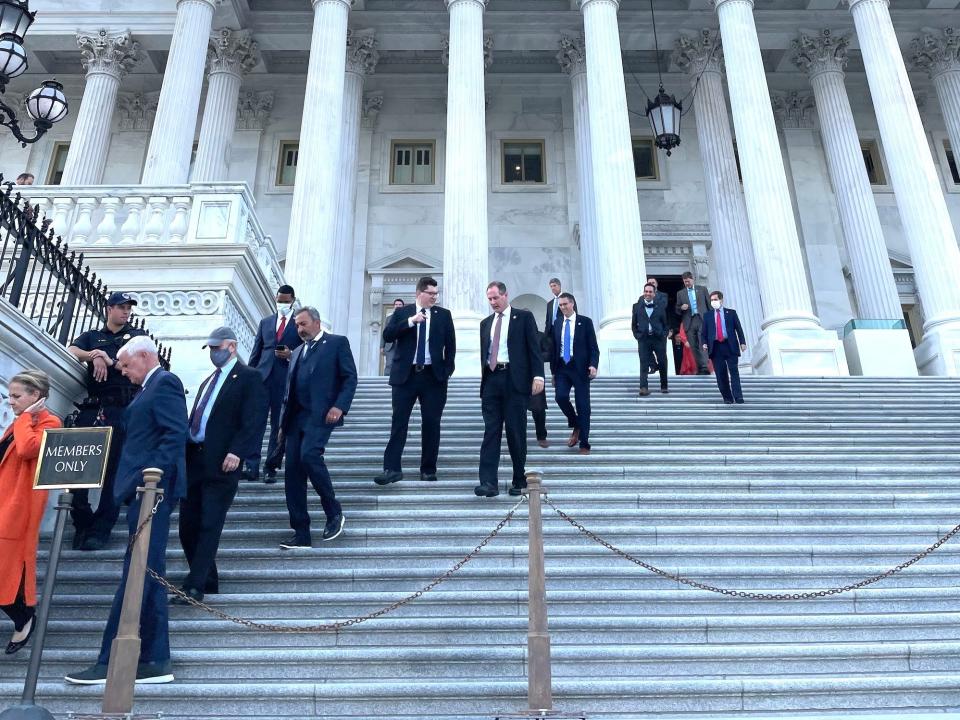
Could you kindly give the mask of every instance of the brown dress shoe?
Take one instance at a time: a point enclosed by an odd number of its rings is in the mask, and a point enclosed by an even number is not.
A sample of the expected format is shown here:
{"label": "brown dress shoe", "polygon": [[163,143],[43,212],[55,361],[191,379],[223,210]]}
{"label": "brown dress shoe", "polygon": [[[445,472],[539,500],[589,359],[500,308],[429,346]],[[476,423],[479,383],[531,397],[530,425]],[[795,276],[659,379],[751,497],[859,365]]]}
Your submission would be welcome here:
{"label": "brown dress shoe", "polygon": [[580,449],[579,447],[579,454],[582,455],[589,455],[591,452],[590,448],[585,448],[581,447]]}
{"label": "brown dress shoe", "polygon": [[568,447],[572,447],[576,446],[579,441],[579,429],[575,428],[571,434],[570,438],[567,442]]}
{"label": "brown dress shoe", "polygon": [[538,440],[538,445],[542,448],[549,448],[550,446],[549,442],[545,439],[541,440]]}
{"label": "brown dress shoe", "polygon": [[642,397],[647,396],[651,393],[650,392],[648,388],[642,388],[641,390],[640,388],[638,395]]}

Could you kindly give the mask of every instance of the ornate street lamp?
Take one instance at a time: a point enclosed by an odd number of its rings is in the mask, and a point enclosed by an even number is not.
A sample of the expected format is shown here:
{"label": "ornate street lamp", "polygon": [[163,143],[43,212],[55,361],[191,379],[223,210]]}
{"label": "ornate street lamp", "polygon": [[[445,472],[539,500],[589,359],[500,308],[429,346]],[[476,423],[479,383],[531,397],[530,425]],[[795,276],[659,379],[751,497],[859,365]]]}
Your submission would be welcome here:
{"label": "ornate street lamp", "polygon": [[648,101],[646,115],[651,124],[655,138],[655,143],[658,148],[665,150],[669,157],[672,153],[672,149],[680,145],[680,127],[682,116],[682,103],[676,100],[675,96],[667,94],[664,88],[662,74],[653,0],[650,0],[650,10],[654,39],[659,85],[658,95],[652,100]]}
{"label": "ornate street lamp", "polygon": [[[0,93],[4,93],[10,80],[21,75],[27,70],[28,64],[24,42],[25,34],[34,21],[36,13],[29,10],[29,0],[0,0]],[[24,136],[14,109],[0,99],[0,125],[8,127],[23,147],[38,140],[57,122],[63,119],[68,113],[68,104],[61,84],[49,79],[29,95],[26,101],[26,109],[34,123],[35,133],[32,137]]]}

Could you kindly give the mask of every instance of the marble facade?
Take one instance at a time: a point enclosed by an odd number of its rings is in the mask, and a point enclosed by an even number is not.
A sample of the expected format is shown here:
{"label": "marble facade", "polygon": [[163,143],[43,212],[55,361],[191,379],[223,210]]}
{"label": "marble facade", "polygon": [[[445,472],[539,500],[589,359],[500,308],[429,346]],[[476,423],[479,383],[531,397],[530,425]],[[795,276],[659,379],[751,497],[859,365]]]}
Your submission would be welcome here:
{"label": "marble facade", "polygon": [[[349,223],[324,223],[324,241],[301,229],[294,243],[289,238],[295,188],[278,184],[278,157],[284,143],[302,141],[305,96],[313,17],[307,0],[271,11],[262,0],[201,1],[216,6],[211,29],[249,30],[260,51],[255,63],[244,70],[233,139],[218,144],[215,159],[225,163],[224,177],[211,177],[207,162],[201,179],[249,185],[252,211],[283,265],[289,248],[298,244],[300,257],[339,246],[350,254],[321,272],[338,274],[313,296],[310,270],[285,268],[286,277],[297,279],[303,303],[337,305],[335,331],[349,335],[362,374],[377,374],[379,325],[395,295],[411,299],[414,279],[426,270],[445,279],[445,217],[450,211],[450,167],[462,178],[469,171],[448,157],[448,67],[441,61],[452,18],[443,0],[365,0],[349,9],[350,31],[374,33],[379,61],[363,76],[360,122],[356,132],[352,243],[336,243],[330,232],[349,233]],[[688,97],[681,144],[669,158],[658,152],[659,179],[636,181],[637,239],[620,252],[608,244],[596,257],[585,257],[594,229],[585,223],[575,123],[577,111],[572,79],[555,59],[562,36],[581,37],[586,9],[569,0],[457,0],[483,6],[485,72],[483,76],[485,157],[486,276],[503,280],[520,303],[539,311],[548,299],[547,279],[558,275],[594,319],[622,320],[627,296],[640,294],[646,273],[670,278],[690,269],[710,288],[723,287],[716,244],[722,240],[712,220],[701,143],[714,135],[697,133],[701,119]],[[741,100],[743,84],[732,94],[729,56],[717,91],[739,103],[728,118],[742,161],[758,145],[743,105],[766,93],[775,122],[764,126],[764,151],[783,160],[780,222],[797,232],[789,271],[792,294],[784,308],[804,311],[798,332],[837,358],[836,364],[811,363],[809,373],[845,373],[841,340],[845,324],[861,315],[851,256],[808,73],[791,60],[798,28],[833,28],[851,36],[851,59],[844,80],[858,139],[875,146],[883,180],[868,187],[886,250],[896,272],[898,300],[910,319],[913,343],[924,340],[924,305],[911,278],[911,239],[903,224],[903,193],[897,195],[883,130],[873,105],[851,11],[845,3],[821,3],[817,12],[792,9],[795,3],[773,1],[751,10],[756,22],[765,88],[752,85],[750,100]],[[34,0],[39,19],[30,33],[41,52],[29,75],[14,82],[8,95],[35,85],[33,74],[55,69],[73,104],[70,117],[52,130],[45,141],[23,151],[6,137],[0,140],[0,165],[8,177],[26,170],[47,181],[57,145],[73,140],[86,80],[76,39],[77,11],[89,11],[88,35],[106,21],[110,32],[130,32],[145,56],[125,74],[119,87],[100,188],[116,187],[122,199],[138,184],[159,185],[144,174],[165,75],[157,70],[166,62],[177,14],[172,1],[113,2],[82,0],[69,11],[55,0]],[[947,102],[946,72],[915,60],[910,46],[932,28],[941,33],[960,19],[943,6],[899,11],[894,0],[892,17],[913,93],[921,98],[922,135],[911,148],[929,155],[954,247],[960,228],[960,183],[954,182],[945,149],[957,122],[944,117],[958,107]],[[616,132],[628,122],[632,136],[650,137],[643,96],[657,90],[649,21],[639,3],[593,0],[604,6],[617,5],[628,112]],[[657,15],[667,90],[683,97],[697,80],[675,62],[673,53],[681,37],[696,39],[702,28],[721,29],[717,11],[709,2],[683,1],[684,9]],[[503,140],[543,142],[546,181],[536,185],[503,184],[500,145]],[[391,148],[394,141],[434,142],[434,183],[416,186],[391,184]],[[757,263],[757,333],[767,333],[783,278],[776,276],[783,256],[760,233],[759,220],[751,215],[748,226],[771,258]],[[922,372],[960,375],[951,343],[923,356]],[[175,166],[180,174],[142,195],[194,197],[199,190],[183,184],[181,137]],[[611,353],[605,363],[609,372],[633,373],[635,358]],[[194,139],[200,141],[204,98],[198,95]],[[476,315],[484,306],[482,285],[473,304],[459,309]],[[610,184],[603,163],[593,158],[594,179]],[[58,190],[42,188],[53,218]],[[760,367],[761,372],[803,372],[804,367]],[[326,152],[317,162],[338,162],[343,152]],[[952,314],[939,308],[937,318],[952,323]],[[200,69],[191,58],[191,88]],[[341,112],[320,118],[330,128]],[[329,168],[317,175],[331,188]],[[300,210],[297,228],[311,228]],[[351,197],[333,182],[336,197]],[[82,198],[83,189],[70,186],[69,193]],[[170,292],[189,292],[189,281]],[[615,203],[631,203],[632,191]],[[255,305],[265,307],[262,288]],[[752,351],[762,338],[750,337]]]}

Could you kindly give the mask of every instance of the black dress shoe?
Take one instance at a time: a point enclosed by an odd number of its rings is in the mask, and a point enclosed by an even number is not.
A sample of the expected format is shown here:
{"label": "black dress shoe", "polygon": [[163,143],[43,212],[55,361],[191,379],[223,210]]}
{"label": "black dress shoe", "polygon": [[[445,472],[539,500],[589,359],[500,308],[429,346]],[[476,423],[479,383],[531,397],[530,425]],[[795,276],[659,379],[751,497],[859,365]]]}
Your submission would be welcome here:
{"label": "black dress shoe", "polygon": [[[197,601],[202,601],[204,597],[204,593],[192,588],[185,587],[181,589],[184,594]],[[182,596],[174,595],[170,601],[170,605],[178,605],[189,606],[192,604]]]}
{"label": "black dress shoe", "polygon": [[374,478],[374,482],[378,485],[383,486],[391,484],[402,480],[403,476],[402,472],[391,470],[384,470],[384,472]]}
{"label": "black dress shoe", "polygon": [[86,538],[86,531],[76,530],[73,536],[72,544],[71,546],[73,550],[80,550]]}
{"label": "black dress shoe", "polygon": [[515,486],[511,486],[508,492],[509,496],[518,496],[522,495],[523,491],[526,488],[522,488]]}
{"label": "black dress shoe", "polygon": [[741,399],[734,400],[736,404],[744,404],[745,400],[741,398]]}
{"label": "black dress shoe", "polygon": [[269,485],[277,483],[276,470],[267,470],[264,479],[264,483]]}
{"label": "black dress shoe", "polygon": [[36,627],[36,617],[34,614],[29,621],[30,627],[25,637],[21,640],[16,642],[12,641],[9,642],[5,650],[5,654],[10,655],[14,654],[24,647],[29,641]]}
{"label": "black dress shoe", "polygon": [[107,543],[105,539],[92,535],[87,535],[84,539],[79,549],[82,551],[98,551],[103,549]]}
{"label": "black dress shoe", "polygon": [[244,481],[255,481],[259,479],[259,472],[255,472],[250,470],[251,469],[244,468],[241,473],[241,476]]}
{"label": "black dress shoe", "polygon": [[727,404],[734,404],[734,402],[735,401],[731,400],[724,399],[724,403]]}
{"label": "black dress shoe", "polygon": [[344,517],[342,512],[331,519],[326,523],[322,538],[323,541],[330,541],[335,539],[342,534],[344,526]]}
{"label": "black dress shoe", "polygon": [[499,489],[495,486],[493,487],[481,484],[474,488],[475,495],[479,497],[496,497],[499,493]]}
{"label": "black dress shoe", "polygon": [[435,482],[438,480],[436,473],[425,473],[421,472],[420,477],[420,481]]}
{"label": "black dress shoe", "polygon": [[279,544],[280,548],[285,549],[308,549],[312,547],[312,542],[310,537],[305,538],[294,535],[288,540]]}

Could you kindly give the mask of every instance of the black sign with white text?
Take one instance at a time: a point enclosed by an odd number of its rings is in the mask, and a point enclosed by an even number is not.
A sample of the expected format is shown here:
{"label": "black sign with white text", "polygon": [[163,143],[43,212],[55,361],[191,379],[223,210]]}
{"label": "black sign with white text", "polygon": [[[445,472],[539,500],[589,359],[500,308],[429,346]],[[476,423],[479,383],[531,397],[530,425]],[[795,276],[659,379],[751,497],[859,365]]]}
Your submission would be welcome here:
{"label": "black sign with white text", "polygon": [[113,428],[109,427],[71,428],[48,429],[44,433],[33,489],[65,489],[99,488],[103,485]]}

